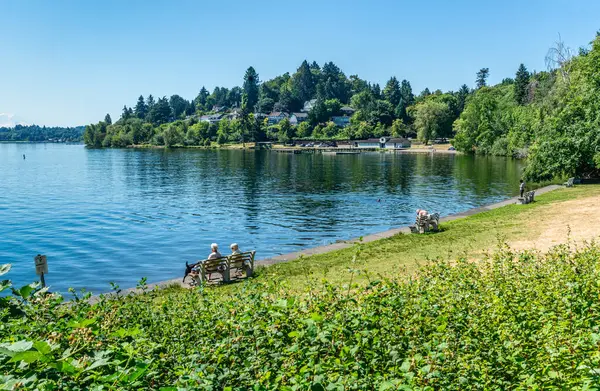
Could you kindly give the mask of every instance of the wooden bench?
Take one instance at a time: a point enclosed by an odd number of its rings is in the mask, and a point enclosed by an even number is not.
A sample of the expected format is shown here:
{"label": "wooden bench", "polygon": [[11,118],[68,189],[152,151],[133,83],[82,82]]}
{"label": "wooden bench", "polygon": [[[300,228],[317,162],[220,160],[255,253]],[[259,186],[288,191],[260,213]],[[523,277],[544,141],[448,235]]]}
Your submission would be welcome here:
{"label": "wooden bench", "polygon": [[[191,276],[192,278],[189,284],[193,286],[213,280],[213,274],[219,274],[223,283],[227,283],[231,281],[232,277],[238,278],[245,274],[247,278],[252,276],[254,267],[255,251],[251,251],[233,255],[225,256],[214,259],[207,259],[199,261],[193,264],[186,263],[184,276],[182,282],[186,283],[186,277]],[[232,276],[232,270],[237,272]]]}
{"label": "wooden bench", "polygon": [[572,177],[568,179],[563,185],[567,187],[573,187],[575,179],[576,178]]}
{"label": "wooden bench", "polygon": [[422,215],[417,215],[415,225],[410,227],[412,233],[423,233],[433,231],[438,231],[439,224],[439,220],[440,216],[439,213],[432,213],[434,214]]}
{"label": "wooden bench", "polygon": [[518,198],[518,202],[521,204],[528,204],[534,202],[535,191],[529,191],[524,194],[524,197],[520,197]]}

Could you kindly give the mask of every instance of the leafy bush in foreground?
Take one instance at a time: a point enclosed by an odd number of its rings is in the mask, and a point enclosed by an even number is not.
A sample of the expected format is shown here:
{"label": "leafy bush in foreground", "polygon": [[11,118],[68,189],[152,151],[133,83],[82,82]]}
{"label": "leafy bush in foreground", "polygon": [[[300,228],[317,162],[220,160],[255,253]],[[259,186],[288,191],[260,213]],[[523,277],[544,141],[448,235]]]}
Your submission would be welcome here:
{"label": "leafy bush in foreground", "polygon": [[[593,244],[576,252],[563,245],[544,255],[503,249],[484,262],[435,262],[404,281],[373,281],[367,286],[338,287],[326,284],[303,295],[290,295],[280,284],[249,281],[230,290],[216,289],[149,291],[132,297],[104,298],[94,304],[79,299],[64,305],[61,297],[28,287],[13,290],[13,295],[1,298],[0,357],[1,389],[81,390],[146,389],[156,390],[285,389],[340,390],[367,389],[433,390],[498,389],[596,389],[600,381],[600,248]],[[7,281],[1,289],[10,289]]]}

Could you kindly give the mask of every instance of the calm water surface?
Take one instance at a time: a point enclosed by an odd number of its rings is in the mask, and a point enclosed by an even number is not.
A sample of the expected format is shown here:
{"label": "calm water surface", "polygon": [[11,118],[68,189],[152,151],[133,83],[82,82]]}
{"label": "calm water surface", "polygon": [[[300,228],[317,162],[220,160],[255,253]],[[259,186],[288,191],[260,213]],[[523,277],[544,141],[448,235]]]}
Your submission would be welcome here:
{"label": "calm water surface", "polygon": [[420,154],[364,153],[360,155],[282,154],[271,152],[185,150],[89,150],[80,145],[38,144],[0,144],[0,263],[13,263],[13,268],[7,276],[19,285],[35,280],[33,256],[39,253],[48,255],[49,269],[47,280],[54,290],[65,292],[68,287],[85,288],[94,292],[109,291],[109,281],[124,287],[134,286],[143,275],[151,282],[182,276],[183,262],[208,256],[210,243],[217,242],[226,253],[231,242],[238,242],[243,250],[257,249],[258,259],[411,224],[415,209],[421,207],[447,215],[516,195],[521,167],[520,162],[502,158]]}

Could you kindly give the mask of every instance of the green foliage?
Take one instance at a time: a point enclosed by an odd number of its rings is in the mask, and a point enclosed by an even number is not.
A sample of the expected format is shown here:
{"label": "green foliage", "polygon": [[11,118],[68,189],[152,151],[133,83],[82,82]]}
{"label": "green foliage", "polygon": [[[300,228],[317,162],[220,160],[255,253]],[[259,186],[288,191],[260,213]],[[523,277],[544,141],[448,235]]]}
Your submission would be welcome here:
{"label": "green foliage", "polygon": [[[66,306],[61,296],[41,290],[37,284],[15,289],[6,281],[2,289],[12,292],[0,301],[3,320],[0,338],[0,384],[5,389],[42,390],[61,389],[120,390],[143,389],[237,390],[250,389],[462,389],[592,389],[599,381],[600,307],[597,303],[597,282],[600,278],[600,247],[592,245],[574,252],[564,245],[545,255],[528,252],[515,253],[504,247],[483,262],[434,262],[420,269],[414,277],[390,280],[367,275],[367,284],[332,285],[325,282],[305,294],[290,293],[278,282],[248,281],[230,292],[212,288],[156,290],[148,290],[142,280],[142,294],[130,296],[102,296],[93,305],[80,296]],[[355,265],[350,275],[363,273]]]}
{"label": "green foliage", "polygon": [[253,67],[249,67],[246,72],[244,76],[243,93],[246,94],[247,99],[246,103],[249,111],[253,111],[258,101],[259,93],[259,87],[258,89],[259,81],[259,76]]}
{"label": "green foliage", "polygon": [[426,144],[430,141],[442,135],[443,128],[451,114],[450,110],[447,104],[433,99],[427,99],[414,106],[412,112],[414,119],[414,127],[417,132],[418,138]]}
{"label": "green foliage", "polygon": [[502,154],[510,156],[529,156],[525,174],[529,181],[543,181],[572,176],[593,177],[600,175],[600,171],[595,157],[600,149],[600,62],[600,43],[597,37],[590,50],[562,65],[562,69],[530,75],[522,64],[513,83],[504,83],[490,88],[482,87],[468,99],[464,110],[454,125],[456,132],[454,143],[456,149],[486,154]]}
{"label": "green foliage", "polygon": [[524,64],[520,64],[518,71],[517,71],[514,83],[514,96],[517,104],[521,105],[525,105],[528,101],[528,92],[529,80],[530,76],[528,71]]}
{"label": "green foliage", "polygon": [[30,125],[26,126],[22,125],[17,125],[13,128],[8,128],[0,127],[0,141],[27,141],[34,142],[38,141],[61,140],[64,142],[75,142],[83,140],[83,136],[85,129],[83,126],[70,128],[71,127],[42,127],[35,125]]}
{"label": "green foliage", "polygon": [[482,68],[477,72],[476,79],[476,88],[478,89],[483,87],[486,86],[486,82],[488,77],[489,77],[489,68]]}
{"label": "green foliage", "polygon": [[296,133],[297,137],[302,138],[309,138],[312,132],[312,129],[309,123],[310,122],[304,121],[299,124],[296,128]]}

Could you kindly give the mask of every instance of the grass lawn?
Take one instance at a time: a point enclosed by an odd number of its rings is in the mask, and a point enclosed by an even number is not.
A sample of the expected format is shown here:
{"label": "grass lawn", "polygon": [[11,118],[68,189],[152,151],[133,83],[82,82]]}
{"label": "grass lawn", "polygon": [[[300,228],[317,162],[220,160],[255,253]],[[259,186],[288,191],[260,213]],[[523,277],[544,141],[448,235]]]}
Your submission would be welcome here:
{"label": "grass lawn", "polygon": [[[400,234],[393,237],[344,249],[271,266],[261,269],[259,279],[280,280],[293,289],[301,289],[319,282],[324,277],[332,284],[347,283],[352,278],[356,279],[355,273],[351,273],[349,269],[359,269],[373,276],[393,277],[414,271],[419,265],[435,259],[453,260],[478,258],[490,250],[494,250],[502,243],[536,237],[542,233],[540,227],[529,223],[536,220],[538,212],[548,213],[561,210],[561,204],[568,201],[600,195],[600,185],[586,185],[556,190],[537,197],[535,203],[526,205],[511,205],[457,220],[441,224],[441,232],[421,235],[409,234]],[[357,281],[367,281],[367,277],[363,272]]]}

